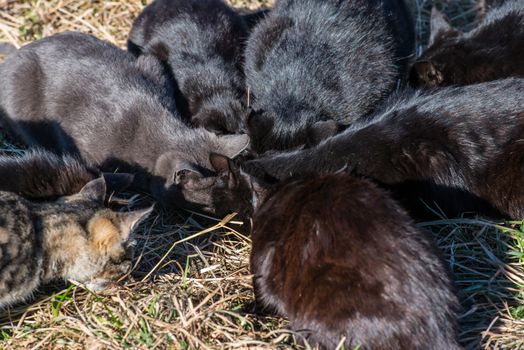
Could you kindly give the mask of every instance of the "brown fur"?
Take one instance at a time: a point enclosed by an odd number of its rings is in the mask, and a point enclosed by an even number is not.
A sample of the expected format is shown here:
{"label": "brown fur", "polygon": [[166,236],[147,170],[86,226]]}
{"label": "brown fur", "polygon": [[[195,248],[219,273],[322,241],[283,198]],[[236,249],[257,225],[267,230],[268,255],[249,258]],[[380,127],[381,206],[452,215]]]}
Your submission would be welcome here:
{"label": "brown fur", "polygon": [[299,180],[288,180],[272,189],[268,197],[255,213],[252,237],[253,247],[251,261],[257,300],[261,305],[289,318],[292,328],[306,336],[311,345],[319,344],[322,349],[334,349],[343,335],[346,339],[343,343],[348,350],[360,345],[364,349],[426,349],[458,349],[456,329],[458,304],[446,267],[428,234],[416,228],[409,217],[389,195],[369,181],[346,174],[334,174]]}
{"label": "brown fur", "polygon": [[92,243],[98,250],[103,251],[108,251],[118,242],[122,239],[119,230],[113,223],[110,219],[103,217],[96,216],[89,221],[87,227],[88,231],[92,238]]}
{"label": "brown fur", "polygon": [[416,228],[409,217],[389,195],[372,182],[344,173],[325,175],[314,175],[306,179],[289,179],[275,185],[270,185],[241,171],[233,161],[215,153],[209,160],[219,175],[220,184],[215,187],[215,206],[238,212],[244,220],[253,217],[251,268],[254,275],[254,285],[258,304],[288,318],[293,329],[305,335],[312,346],[318,342],[322,348],[334,349],[342,336],[346,337],[345,348],[350,349],[362,344],[362,349],[458,349],[455,327],[458,304],[446,267],[428,234]]}
{"label": "brown fur", "polygon": [[106,189],[104,178],[100,178],[90,182],[77,194],[59,199],[53,202],[31,202],[13,193],[0,192],[0,308],[29,298],[39,285],[60,278],[75,280],[95,289],[103,288],[108,282],[116,280],[130,270],[133,245],[130,234],[134,226],[149,213],[151,209],[125,213],[111,211],[103,206]]}

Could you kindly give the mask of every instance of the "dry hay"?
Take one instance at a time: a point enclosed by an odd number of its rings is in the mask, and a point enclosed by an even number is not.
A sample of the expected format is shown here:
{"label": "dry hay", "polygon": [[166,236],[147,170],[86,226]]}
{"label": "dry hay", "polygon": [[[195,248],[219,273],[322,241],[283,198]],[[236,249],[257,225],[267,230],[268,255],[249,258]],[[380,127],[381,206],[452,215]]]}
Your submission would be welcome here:
{"label": "dry hay", "polygon": [[[159,213],[142,225],[138,233],[138,255],[132,275],[104,292],[96,294],[72,283],[44,287],[33,303],[10,308],[0,313],[0,349],[183,349],[298,348],[297,336],[286,330],[286,320],[254,313],[254,300],[248,263],[250,250],[250,238],[238,232],[241,227],[232,216],[219,220],[187,212]],[[421,225],[434,233],[455,275],[464,309],[461,319],[461,341],[471,349],[482,347],[512,349],[524,346],[524,226],[521,221],[500,225],[480,220],[444,220]],[[142,1],[86,1],[82,0],[22,1],[0,0],[0,41],[7,41],[19,46],[53,33],[68,30],[87,32],[124,47],[130,26],[144,5]],[[438,1],[455,24],[468,27],[483,9],[472,0]],[[417,30],[420,49],[425,40],[431,1],[414,0],[412,8],[417,18]],[[271,1],[231,0],[238,7],[249,9],[270,5]],[[2,152],[21,153],[17,146],[3,140]]]}

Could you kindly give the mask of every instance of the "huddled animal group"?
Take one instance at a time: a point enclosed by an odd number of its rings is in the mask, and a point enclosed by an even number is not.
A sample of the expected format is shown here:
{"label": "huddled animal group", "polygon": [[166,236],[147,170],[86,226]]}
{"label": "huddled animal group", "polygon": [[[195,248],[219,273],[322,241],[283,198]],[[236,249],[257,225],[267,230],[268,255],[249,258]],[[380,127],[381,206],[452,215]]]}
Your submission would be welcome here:
{"label": "huddled animal group", "polygon": [[418,60],[414,53],[414,24],[404,0],[277,0],[271,9],[242,16],[220,0],[154,0],[136,20],[129,35],[128,52],[84,33],[63,33],[48,37],[11,52],[0,66],[0,113],[2,128],[34,150],[21,157],[0,157],[0,307],[28,298],[40,284],[57,278],[73,279],[97,289],[129,272],[133,245],[132,229],[152,210],[118,211],[109,209],[109,193],[124,189],[148,191],[165,207],[189,207],[219,215],[235,212],[253,224],[251,266],[258,309],[285,315],[310,344],[329,349],[342,344],[348,349],[460,349],[457,337],[457,314],[460,308],[450,273],[430,235],[415,226],[415,222],[432,216],[434,206],[447,215],[475,214],[493,218],[524,219],[524,0],[509,0],[491,8],[477,28],[465,34],[453,29],[440,11],[432,10],[430,45]]}

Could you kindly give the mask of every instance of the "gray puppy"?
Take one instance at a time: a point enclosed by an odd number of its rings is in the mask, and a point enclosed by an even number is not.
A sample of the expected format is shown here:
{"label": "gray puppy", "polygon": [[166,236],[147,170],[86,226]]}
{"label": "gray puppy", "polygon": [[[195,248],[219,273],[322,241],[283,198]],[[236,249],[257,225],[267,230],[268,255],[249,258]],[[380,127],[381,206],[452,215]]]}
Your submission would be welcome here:
{"label": "gray puppy", "polygon": [[76,153],[105,171],[124,170],[136,172],[136,185],[151,192],[165,204],[187,205],[191,202],[212,211],[208,194],[214,178],[208,156],[212,152],[235,156],[248,146],[249,138],[245,135],[232,135],[219,137],[201,128],[192,129],[185,125],[176,112],[162,65],[156,58],[147,55],[136,59],[130,54],[112,45],[86,34],[76,33],[63,33],[40,40],[24,47],[12,54],[0,67],[3,82],[0,92],[0,112],[3,124],[30,145],[40,145],[59,152]]}
{"label": "gray puppy", "polygon": [[196,126],[201,126],[218,133],[238,133],[244,130],[247,117],[245,86],[242,69],[244,42],[247,37],[247,27],[242,16],[236,12],[221,0],[156,0],[144,9],[135,22],[129,36],[128,50],[136,55],[144,53],[152,53],[166,63],[170,70],[176,83],[175,91],[180,112]]}
{"label": "gray puppy", "polygon": [[247,43],[246,56],[246,75],[248,86],[253,96],[253,112],[248,123],[253,148],[259,153],[274,149],[281,150],[314,144],[338,131],[340,126],[348,125],[360,117],[370,113],[379,102],[393,91],[399,78],[406,76],[409,62],[414,52],[414,37],[413,26],[408,9],[402,0],[358,0],[350,1],[328,0],[280,0],[264,19],[255,27]]}

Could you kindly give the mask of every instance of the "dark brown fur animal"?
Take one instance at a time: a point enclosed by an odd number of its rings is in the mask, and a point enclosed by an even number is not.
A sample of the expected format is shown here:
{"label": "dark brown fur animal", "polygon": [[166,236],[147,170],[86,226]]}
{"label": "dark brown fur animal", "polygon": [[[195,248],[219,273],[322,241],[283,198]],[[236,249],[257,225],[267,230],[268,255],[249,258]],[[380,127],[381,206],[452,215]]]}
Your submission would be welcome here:
{"label": "dark brown fur animal", "polygon": [[444,15],[434,8],[432,12],[430,45],[413,66],[410,76],[410,81],[415,86],[430,87],[453,85],[464,85],[512,77],[524,77],[524,0],[513,0],[491,9],[482,22],[477,28],[467,33],[462,33],[452,28],[447,21]]}
{"label": "dark brown fur animal", "polygon": [[71,196],[63,197],[54,202],[35,203],[9,192],[0,192],[0,308],[29,298],[40,284],[57,279],[73,279],[84,284],[93,289],[101,289],[109,282],[114,281],[128,272],[131,267],[133,247],[132,231],[138,222],[148,215],[151,209],[126,213],[112,211],[103,206],[106,190],[104,178],[100,178],[90,182],[78,193]]}
{"label": "dark brown fur animal", "polygon": [[360,345],[362,349],[435,349],[459,349],[456,339],[456,315],[458,304],[447,269],[438,254],[430,237],[415,227],[409,217],[390,196],[371,182],[343,173],[313,177],[308,179],[288,180],[274,186],[269,186],[241,172],[232,161],[218,155],[212,155],[211,161],[222,180],[222,186],[215,186],[217,207],[229,207],[241,214],[244,219],[253,216],[251,269],[253,273],[257,301],[260,305],[289,318],[293,329],[304,334],[312,345],[319,343],[323,349],[334,349],[343,336],[346,350]]}
{"label": "dark brown fur animal", "polygon": [[252,237],[253,246],[251,264],[258,302],[289,318],[293,329],[306,335],[308,342],[313,345],[320,344],[321,349],[333,349],[342,342],[347,350],[359,347],[368,350],[404,350],[413,349],[426,350],[459,349],[456,332],[458,304],[447,269],[428,234],[416,228],[409,217],[387,194],[372,183],[346,174],[318,176],[311,179],[286,181],[274,189],[255,215]]}

